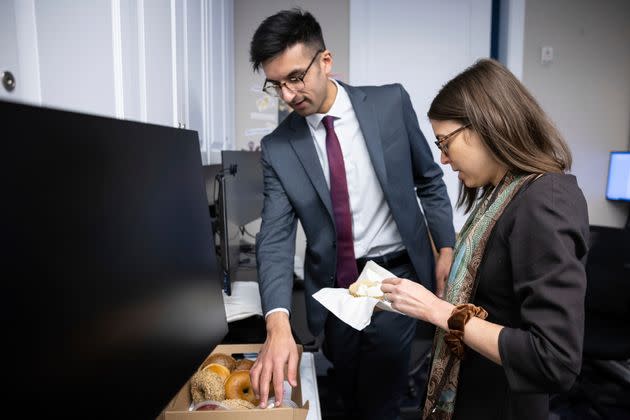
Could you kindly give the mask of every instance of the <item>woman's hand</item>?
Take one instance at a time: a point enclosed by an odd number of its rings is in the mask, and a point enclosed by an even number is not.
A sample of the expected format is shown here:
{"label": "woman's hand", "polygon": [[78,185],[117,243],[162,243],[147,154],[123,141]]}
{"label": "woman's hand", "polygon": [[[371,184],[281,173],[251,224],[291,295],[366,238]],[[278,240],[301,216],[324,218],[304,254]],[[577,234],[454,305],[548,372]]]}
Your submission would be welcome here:
{"label": "woman's hand", "polygon": [[397,278],[390,278],[383,280],[381,289],[384,293],[384,298],[391,303],[393,308],[405,314],[433,324],[439,327],[448,330],[447,321],[453,308],[453,305],[439,298],[420,284],[407,279]]}

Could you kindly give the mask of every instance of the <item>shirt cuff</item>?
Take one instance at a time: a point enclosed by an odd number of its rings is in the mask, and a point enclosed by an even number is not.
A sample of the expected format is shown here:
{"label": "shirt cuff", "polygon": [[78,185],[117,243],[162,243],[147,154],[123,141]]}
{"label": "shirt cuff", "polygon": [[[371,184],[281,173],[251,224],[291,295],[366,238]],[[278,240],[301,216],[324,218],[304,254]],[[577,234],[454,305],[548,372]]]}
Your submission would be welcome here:
{"label": "shirt cuff", "polygon": [[275,312],[279,312],[280,311],[286,313],[290,318],[290,312],[286,308],[282,308],[278,307],[280,308],[275,308],[268,311],[265,315],[265,319],[271,314]]}

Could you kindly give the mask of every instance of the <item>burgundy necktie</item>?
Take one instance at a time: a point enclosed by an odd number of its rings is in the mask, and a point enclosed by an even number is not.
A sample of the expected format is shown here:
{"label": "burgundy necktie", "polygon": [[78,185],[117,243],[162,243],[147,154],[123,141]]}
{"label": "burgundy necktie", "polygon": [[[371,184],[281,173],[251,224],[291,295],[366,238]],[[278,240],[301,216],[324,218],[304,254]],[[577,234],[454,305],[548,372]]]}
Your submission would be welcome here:
{"label": "burgundy necktie", "polygon": [[354,251],[351,214],[345,167],[341,147],[333,126],[333,116],[325,116],[322,121],[326,130],[326,145],[330,178],[330,190],[337,235],[337,286],[346,288],[357,279],[358,273]]}

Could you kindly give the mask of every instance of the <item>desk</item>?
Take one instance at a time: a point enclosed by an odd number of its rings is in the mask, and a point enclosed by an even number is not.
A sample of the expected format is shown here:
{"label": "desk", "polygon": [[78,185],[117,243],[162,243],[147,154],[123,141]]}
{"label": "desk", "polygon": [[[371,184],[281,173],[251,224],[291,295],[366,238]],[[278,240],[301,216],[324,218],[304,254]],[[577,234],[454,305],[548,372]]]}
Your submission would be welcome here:
{"label": "desk", "polygon": [[314,354],[310,352],[303,352],[302,355],[300,365],[300,371],[302,395],[303,403],[309,400],[309,409],[307,417],[307,420],[321,420],[321,410],[318,391],[315,365]]}
{"label": "desk", "polygon": [[231,295],[229,296],[223,292],[223,298],[227,322],[231,322],[257,315],[262,316],[262,311],[258,283],[254,281],[237,281],[231,283]]}

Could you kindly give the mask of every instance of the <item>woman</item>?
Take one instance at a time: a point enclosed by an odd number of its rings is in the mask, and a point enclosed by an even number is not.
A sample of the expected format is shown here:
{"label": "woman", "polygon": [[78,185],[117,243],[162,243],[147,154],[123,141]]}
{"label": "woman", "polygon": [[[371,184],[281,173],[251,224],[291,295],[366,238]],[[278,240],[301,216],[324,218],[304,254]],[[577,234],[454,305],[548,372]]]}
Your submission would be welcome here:
{"label": "woman", "polygon": [[458,205],[472,211],[458,236],[453,263],[443,301],[419,284],[405,279],[386,279],[381,287],[394,309],[438,326],[423,418],[547,419],[549,394],[569,389],[580,371],[582,347],[586,280],[584,267],[589,226],[586,202],[574,176],[565,173],[571,166],[570,151],[559,133],[527,90],[504,66],[494,60],[482,59],[447,83],[432,102],[428,115],[435,133],[443,164],[449,164],[459,175],[461,185]]}

